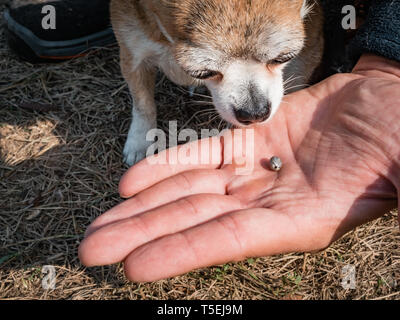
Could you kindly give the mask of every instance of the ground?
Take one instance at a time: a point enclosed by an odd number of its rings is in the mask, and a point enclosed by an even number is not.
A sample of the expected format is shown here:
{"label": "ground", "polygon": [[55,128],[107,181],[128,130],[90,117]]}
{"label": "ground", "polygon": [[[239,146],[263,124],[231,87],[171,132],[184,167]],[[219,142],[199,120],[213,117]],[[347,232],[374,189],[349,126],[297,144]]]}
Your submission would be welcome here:
{"label": "ground", "polygon": [[[7,48],[4,37],[4,21],[0,17],[0,299],[320,299],[400,299],[400,236],[396,211],[390,212],[380,219],[356,229],[324,251],[307,254],[300,253],[261,258],[198,270],[179,277],[147,284],[130,283],[125,279],[121,265],[99,268],[84,268],[77,259],[77,248],[86,228],[94,218],[122,201],[117,192],[118,181],[127,168],[122,162],[122,148],[128,131],[130,118],[130,96],[119,70],[118,47],[102,49],[83,58],[56,65],[33,66],[16,58]],[[157,102],[160,111],[158,127],[166,129],[170,120],[178,119],[180,128],[224,127],[213,110],[210,99],[199,94],[191,98],[185,88],[176,87],[160,75],[157,87]],[[55,290],[43,290],[42,285],[42,268],[45,264],[54,266],[57,274]],[[347,291],[341,285],[343,268],[347,265],[356,266],[356,289]],[[6,1],[0,1],[0,14]]]}

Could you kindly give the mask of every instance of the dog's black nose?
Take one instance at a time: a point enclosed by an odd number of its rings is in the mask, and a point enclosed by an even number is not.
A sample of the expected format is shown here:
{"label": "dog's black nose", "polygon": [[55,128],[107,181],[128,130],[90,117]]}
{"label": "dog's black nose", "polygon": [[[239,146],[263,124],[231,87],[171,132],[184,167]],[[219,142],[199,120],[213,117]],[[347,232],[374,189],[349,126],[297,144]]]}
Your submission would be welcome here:
{"label": "dog's black nose", "polygon": [[266,108],[256,112],[244,110],[242,109],[235,110],[235,114],[236,118],[241,124],[246,125],[250,125],[254,123],[264,122],[266,120],[270,117],[271,113],[271,109],[270,107],[266,107]]}

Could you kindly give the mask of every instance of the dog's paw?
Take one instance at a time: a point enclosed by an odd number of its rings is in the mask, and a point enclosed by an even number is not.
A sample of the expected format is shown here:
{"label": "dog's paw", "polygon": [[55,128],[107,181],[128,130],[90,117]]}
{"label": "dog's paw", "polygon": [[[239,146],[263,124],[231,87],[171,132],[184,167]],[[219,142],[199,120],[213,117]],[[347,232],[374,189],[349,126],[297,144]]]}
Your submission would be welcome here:
{"label": "dog's paw", "polygon": [[147,143],[142,143],[144,142],[139,143],[139,141],[131,139],[128,139],[125,145],[123,153],[124,159],[124,161],[127,165],[132,166],[146,157],[147,149],[150,145]]}

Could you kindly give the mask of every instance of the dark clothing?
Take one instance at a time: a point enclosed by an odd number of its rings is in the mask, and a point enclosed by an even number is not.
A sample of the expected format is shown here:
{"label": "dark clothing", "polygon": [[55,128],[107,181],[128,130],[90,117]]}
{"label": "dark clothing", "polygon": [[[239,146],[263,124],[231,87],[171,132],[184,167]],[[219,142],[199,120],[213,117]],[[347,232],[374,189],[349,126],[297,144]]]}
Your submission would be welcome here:
{"label": "dark clothing", "polygon": [[361,28],[352,42],[349,47],[350,53],[354,56],[359,56],[363,53],[367,52],[374,53],[393,60],[400,61],[400,0],[374,0],[371,5],[366,22]]}
{"label": "dark clothing", "polygon": [[342,21],[345,16],[342,12],[342,8],[347,5],[355,5],[355,0],[320,0],[324,9],[325,21],[325,30],[326,48],[325,61],[329,63],[330,73],[351,71],[351,68],[358,59],[364,53],[373,53],[400,62],[400,0],[367,0],[363,1],[364,6],[369,6],[369,10],[365,22],[357,32],[350,44],[346,46],[346,32],[342,26]]}

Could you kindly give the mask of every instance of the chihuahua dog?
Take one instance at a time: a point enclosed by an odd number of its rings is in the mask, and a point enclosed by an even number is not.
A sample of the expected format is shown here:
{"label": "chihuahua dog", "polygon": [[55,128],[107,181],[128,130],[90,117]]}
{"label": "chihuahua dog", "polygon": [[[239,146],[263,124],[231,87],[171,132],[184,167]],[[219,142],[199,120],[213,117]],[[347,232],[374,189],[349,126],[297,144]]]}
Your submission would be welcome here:
{"label": "chihuahua dog", "polygon": [[[128,83],[133,99],[133,118],[124,151],[125,163],[132,165],[145,157],[147,148],[152,143],[146,140],[147,132],[156,127],[156,107],[154,99],[155,78],[158,67],[172,81],[179,85],[190,86],[207,86],[212,95],[214,104],[220,116],[235,126],[246,126],[267,121],[276,113],[284,94],[305,87],[321,61],[323,52],[322,11],[317,1],[309,0],[111,0],[111,21],[120,46],[120,53],[122,74]],[[290,82],[291,88],[284,89],[286,82]]]}

